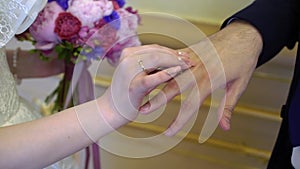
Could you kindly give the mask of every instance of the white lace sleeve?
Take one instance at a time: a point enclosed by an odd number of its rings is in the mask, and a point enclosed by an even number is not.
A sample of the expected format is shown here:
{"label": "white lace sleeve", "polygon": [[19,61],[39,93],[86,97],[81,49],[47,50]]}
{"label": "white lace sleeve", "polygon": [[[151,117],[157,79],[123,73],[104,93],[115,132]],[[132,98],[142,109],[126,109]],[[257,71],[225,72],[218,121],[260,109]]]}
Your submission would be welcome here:
{"label": "white lace sleeve", "polygon": [[29,27],[36,17],[39,11],[44,7],[47,2],[47,0],[0,0],[0,48],[6,45],[6,44],[15,34],[20,33],[24,31]]}

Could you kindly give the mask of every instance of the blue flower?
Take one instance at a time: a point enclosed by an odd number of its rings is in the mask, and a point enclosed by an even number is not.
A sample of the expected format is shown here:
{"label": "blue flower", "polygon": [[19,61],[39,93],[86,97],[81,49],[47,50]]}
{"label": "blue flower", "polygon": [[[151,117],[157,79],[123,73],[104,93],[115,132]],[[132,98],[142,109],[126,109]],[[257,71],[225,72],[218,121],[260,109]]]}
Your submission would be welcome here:
{"label": "blue flower", "polygon": [[106,16],[103,18],[106,23],[110,23],[111,27],[112,25],[117,31],[120,27],[121,22],[120,24],[120,18],[119,14],[115,11],[114,11],[110,14],[112,15]]}
{"label": "blue flower", "polygon": [[82,55],[86,57],[86,59],[90,60],[94,59],[96,60],[98,59],[102,59],[104,56],[104,49],[101,47],[97,46],[93,48],[89,47],[84,48],[81,52],[81,56]]}
{"label": "blue flower", "polygon": [[115,0],[118,4],[121,9],[125,4],[126,3],[125,0]]}
{"label": "blue flower", "polygon": [[54,1],[58,2],[56,3],[59,4],[64,10],[68,9],[68,0],[48,0],[48,3]]}

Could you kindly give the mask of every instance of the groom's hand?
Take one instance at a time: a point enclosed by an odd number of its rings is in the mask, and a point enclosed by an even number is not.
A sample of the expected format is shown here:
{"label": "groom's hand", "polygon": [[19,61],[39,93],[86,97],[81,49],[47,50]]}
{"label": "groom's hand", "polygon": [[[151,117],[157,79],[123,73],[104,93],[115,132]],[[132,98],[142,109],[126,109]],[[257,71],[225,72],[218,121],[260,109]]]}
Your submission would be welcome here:
{"label": "groom's hand", "polygon": [[[198,109],[205,99],[215,90],[219,88],[225,89],[225,94],[222,101],[224,107],[219,107],[220,125],[224,130],[229,130],[231,115],[240,97],[246,88],[256,66],[258,57],[262,49],[262,39],[258,31],[250,24],[243,22],[235,22],[232,23],[222,30],[192,46],[182,50],[195,60],[197,64],[193,67],[191,69],[189,73],[187,71],[178,76],[167,84],[160,93],[154,97],[141,108],[142,113],[147,113],[157,109],[164,104],[169,101],[177,95],[189,89],[192,91],[183,104],[181,112],[165,133],[167,135],[174,135],[181,129]],[[195,94],[195,92],[200,94]]]}

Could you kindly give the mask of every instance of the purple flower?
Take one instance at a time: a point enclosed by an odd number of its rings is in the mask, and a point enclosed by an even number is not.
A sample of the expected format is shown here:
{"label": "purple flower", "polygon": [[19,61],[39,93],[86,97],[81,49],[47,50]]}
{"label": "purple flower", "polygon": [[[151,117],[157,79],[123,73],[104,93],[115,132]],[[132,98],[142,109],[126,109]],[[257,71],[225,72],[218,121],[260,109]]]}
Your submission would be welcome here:
{"label": "purple flower", "polygon": [[115,0],[118,4],[121,9],[125,4],[126,3],[125,0]]}
{"label": "purple flower", "polygon": [[53,1],[56,1],[64,10],[68,9],[68,0],[48,0],[48,4],[49,3]]}
{"label": "purple flower", "polygon": [[117,66],[117,65],[119,62],[120,57],[122,52],[124,48],[138,46],[142,45],[141,44],[141,43],[138,37],[139,36],[134,36],[130,37],[123,39],[119,41],[107,52],[105,56],[109,63],[113,66]]}
{"label": "purple flower", "polygon": [[115,11],[114,11],[110,14],[112,15],[106,16],[103,18],[106,23],[110,23],[111,27],[112,25],[117,31],[120,27],[121,22],[120,24],[120,18],[119,14]]}
{"label": "purple flower", "polygon": [[104,56],[104,49],[101,47],[97,46],[93,48],[89,47],[85,47],[84,50],[83,48],[80,54],[84,56],[89,60],[96,59],[102,59]]}

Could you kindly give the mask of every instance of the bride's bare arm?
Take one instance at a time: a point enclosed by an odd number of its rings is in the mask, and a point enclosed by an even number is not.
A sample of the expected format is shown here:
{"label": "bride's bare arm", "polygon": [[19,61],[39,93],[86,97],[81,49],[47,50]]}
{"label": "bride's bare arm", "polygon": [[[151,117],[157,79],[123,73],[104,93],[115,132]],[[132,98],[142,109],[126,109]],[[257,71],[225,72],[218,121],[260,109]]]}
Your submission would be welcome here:
{"label": "bride's bare arm", "polygon": [[84,131],[76,114],[84,114],[82,121],[90,121],[89,126],[99,138],[105,134],[113,130],[105,123],[103,116],[105,116],[105,112],[100,112],[96,106],[96,100],[77,107],[69,109],[51,116],[30,122],[20,124],[7,127],[0,128],[0,136],[1,140],[0,149],[0,168],[42,168],[51,164],[87,146],[93,142]]}
{"label": "bride's bare arm", "polygon": [[[169,80],[181,71],[190,67],[188,63],[188,58],[184,58],[178,59],[177,52],[173,50],[154,45],[125,49],[122,53],[121,61],[114,74],[111,85],[101,97],[90,102],[65,110],[54,115],[37,120],[7,127],[0,128],[0,136],[1,140],[0,147],[0,168],[10,169],[11,168],[42,168],[51,164],[95,142],[108,133],[135,119],[143,99],[150,91],[160,84]],[[156,68],[164,69],[152,74],[147,74],[144,69],[152,70]]]}

